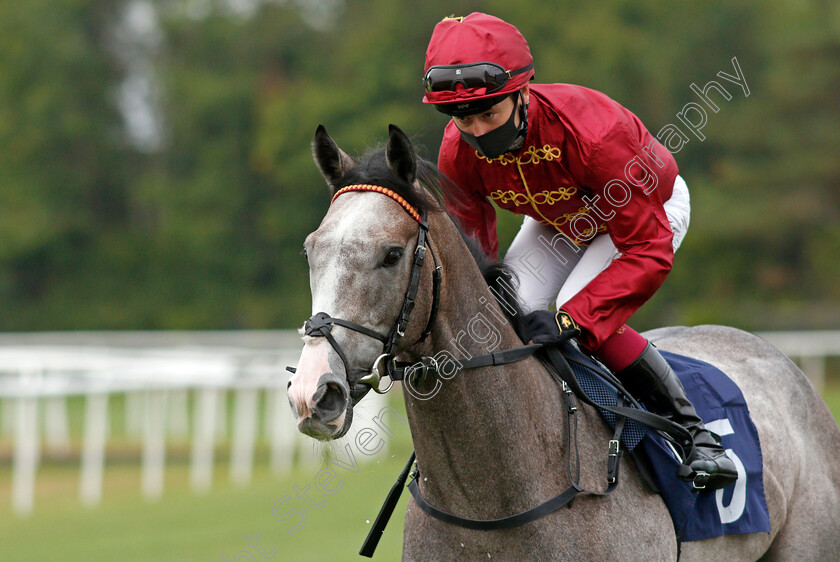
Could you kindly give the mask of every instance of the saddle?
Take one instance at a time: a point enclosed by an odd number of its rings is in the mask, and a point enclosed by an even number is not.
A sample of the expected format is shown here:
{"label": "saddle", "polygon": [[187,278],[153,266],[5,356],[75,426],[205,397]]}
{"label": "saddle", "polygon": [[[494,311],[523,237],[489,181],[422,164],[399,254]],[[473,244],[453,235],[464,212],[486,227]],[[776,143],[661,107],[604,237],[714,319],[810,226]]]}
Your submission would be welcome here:
{"label": "saddle", "polygon": [[[681,543],[731,534],[745,534],[770,531],[769,515],[764,494],[761,450],[757,432],[749,414],[746,402],[739,388],[727,375],[709,363],[670,352],[660,351],[679,377],[695,408],[708,428],[721,436],[722,444],[738,468],[739,478],[734,484],[711,493],[699,493],[677,474],[681,461],[679,452],[667,436],[636,420],[627,420],[621,443],[634,458],[642,476],[652,490],[660,494],[671,515],[676,537]],[[611,374],[605,366],[573,345],[563,345],[562,354],[578,381],[582,391],[588,394],[597,405],[613,406],[620,400],[620,387],[611,383]],[[617,416],[603,407],[595,406],[611,429],[618,423]]]}

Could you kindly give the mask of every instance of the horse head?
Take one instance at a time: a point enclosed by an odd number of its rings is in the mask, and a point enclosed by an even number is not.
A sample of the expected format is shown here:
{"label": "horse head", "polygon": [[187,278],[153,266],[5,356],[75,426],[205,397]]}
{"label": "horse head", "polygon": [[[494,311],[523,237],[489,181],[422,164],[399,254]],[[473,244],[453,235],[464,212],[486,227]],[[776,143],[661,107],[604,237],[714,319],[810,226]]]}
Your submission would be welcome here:
{"label": "horse head", "polygon": [[[350,427],[354,407],[372,387],[376,388],[384,366],[409,343],[416,341],[423,327],[422,319],[400,327],[400,320],[408,321],[414,299],[405,315],[408,288],[413,274],[419,276],[414,289],[421,283],[430,283],[431,274],[417,267],[416,249],[425,243],[425,223],[419,212],[434,208],[436,203],[420,185],[419,179],[425,172],[407,136],[398,127],[391,125],[386,148],[356,162],[339,148],[322,125],[318,127],[312,145],[315,160],[331,192],[333,202],[318,229],[308,235],[304,243],[304,251],[309,264],[313,314],[303,328],[304,345],[297,368],[288,385],[288,397],[300,431],[317,439],[328,440],[343,436]],[[421,291],[412,317],[428,318],[431,305],[425,291]]]}

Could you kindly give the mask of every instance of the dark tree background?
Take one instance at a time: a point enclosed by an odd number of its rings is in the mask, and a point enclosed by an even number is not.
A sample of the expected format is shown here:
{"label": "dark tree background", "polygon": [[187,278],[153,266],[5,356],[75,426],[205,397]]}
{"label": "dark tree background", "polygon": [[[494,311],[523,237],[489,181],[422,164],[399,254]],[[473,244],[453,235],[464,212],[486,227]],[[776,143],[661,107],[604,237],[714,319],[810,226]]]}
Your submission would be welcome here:
{"label": "dark tree background", "polygon": [[[667,283],[633,320],[635,327],[713,322],[753,329],[840,328],[840,6],[835,2],[792,0],[679,3],[659,1],[558,2],[335,0],[34,0],[0,3],[0,330],[291,328],[311,314],[306,264],[299,253],[304,236],[317,226],[328,205],[328,194],[310,156],[309,141],[320,122],[348,152],[359,153],[384,140],[389,122],[399,124],[434,160],[446,118],[420,103],[424,50],[437,20],[479,9],[513,22],[529,40],[540,82],[571,82],[601,90],[634,111],[654,133],[672,123],[690,136],[676,157],[693,196],[692,224]],[[702,87],[712,79],[724,83],[733,99],[717,97],[718,113],[709,110],[702,141],[690,134],[676,116],[689,103],[701,103],[690,85]],[[716,76],[721,71],[733,74],[732,57],[736,57],[751,93]],[[511,239],[522,219],[501,213],[500,232],[503,243]]]}

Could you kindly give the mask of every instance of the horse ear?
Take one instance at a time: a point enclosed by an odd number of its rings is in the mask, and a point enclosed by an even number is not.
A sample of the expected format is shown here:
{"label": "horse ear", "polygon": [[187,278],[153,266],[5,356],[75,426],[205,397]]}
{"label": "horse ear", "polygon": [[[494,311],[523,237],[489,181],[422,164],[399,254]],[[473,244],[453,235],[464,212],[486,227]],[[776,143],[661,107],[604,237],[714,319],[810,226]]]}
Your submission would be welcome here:
{"label": "horse ear", "polygon": [[332,192],[344,176],[354,166],[354,161],[346,153],[341,150],[329,135],[323,125],[319,125],[316,130],[312,145],[313,156],[316,164],[330,188]]}
{"label": "horse ear", "polygon": [[386,147],[386,162],[391,172],[408,183],[413,184],[416,179],[417,167],[415,152],[408,137],[400,128],[392,124],[389,127],[389,136]]}

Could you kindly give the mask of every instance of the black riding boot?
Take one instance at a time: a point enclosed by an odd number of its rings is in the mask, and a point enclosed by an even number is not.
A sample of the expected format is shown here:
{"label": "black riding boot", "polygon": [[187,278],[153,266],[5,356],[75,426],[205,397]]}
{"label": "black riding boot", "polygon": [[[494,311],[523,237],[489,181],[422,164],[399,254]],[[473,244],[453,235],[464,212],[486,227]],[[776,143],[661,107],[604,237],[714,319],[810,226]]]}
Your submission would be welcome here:
{"label": "black riding boot", "polygon": [[686,428],[693,438],[695,447],[694,452],[685,462],[691,469],[691,474],[685,474],[686,478],[694,482],[696,488],[715,489],[724,487],[737,480],[737,469],[732,460],[727,457],[718,436],[707,430],[685,393],[684,387],[668,363],[649,342],[641,355],[628,367],[616,374],[624,386],[654,412]]}

